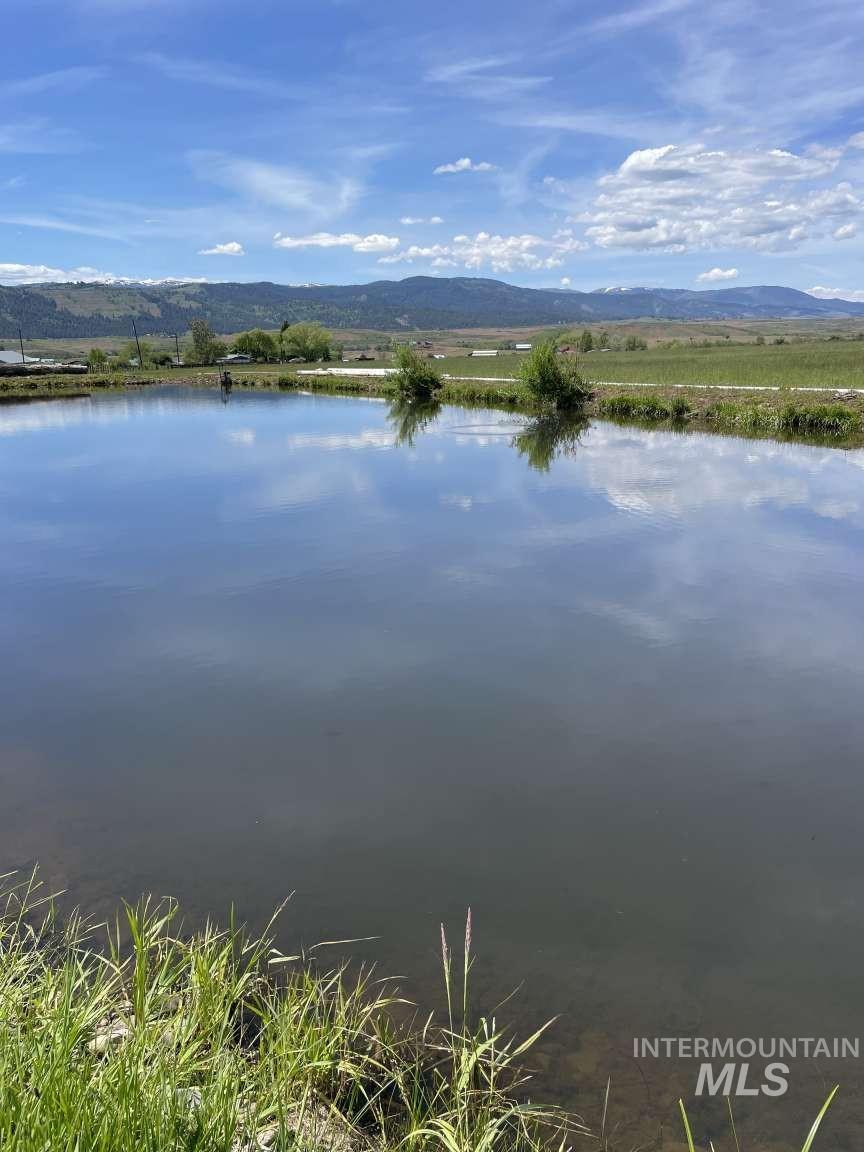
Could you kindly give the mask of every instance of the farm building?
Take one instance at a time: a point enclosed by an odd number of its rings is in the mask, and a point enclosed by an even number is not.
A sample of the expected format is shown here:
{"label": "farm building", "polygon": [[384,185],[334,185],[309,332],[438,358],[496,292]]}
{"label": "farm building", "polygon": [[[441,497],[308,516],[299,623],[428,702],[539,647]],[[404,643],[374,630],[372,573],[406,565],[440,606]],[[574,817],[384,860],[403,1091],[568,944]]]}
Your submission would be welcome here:
{"label": "farm building", "polygon": [[474,350],[469,354],[473,357],[494,357],[498,355],[498,351],[493,349],[494,350]]}
{"label": "farm building", "polygon": [[516,352],[527,352],[531,351],[532,347],[532,343],[516,343],[514,347]]}

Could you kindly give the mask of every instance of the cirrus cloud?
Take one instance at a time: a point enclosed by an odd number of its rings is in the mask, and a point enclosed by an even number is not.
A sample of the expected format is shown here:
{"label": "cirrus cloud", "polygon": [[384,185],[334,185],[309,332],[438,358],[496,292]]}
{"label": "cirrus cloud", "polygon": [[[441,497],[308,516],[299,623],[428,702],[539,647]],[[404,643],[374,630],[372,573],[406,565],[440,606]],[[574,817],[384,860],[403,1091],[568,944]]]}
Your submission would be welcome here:
{"label": "cirrus cloud", "polygon": [[275,247],[287,249],[347,247],[358,253],[391,252],[401,244],[399,237],[374,234],[363,236],[353,233],[336,234],[327,232],[320,232],[310,235],[294,237],[277,232],[274,236],[273,243]]}

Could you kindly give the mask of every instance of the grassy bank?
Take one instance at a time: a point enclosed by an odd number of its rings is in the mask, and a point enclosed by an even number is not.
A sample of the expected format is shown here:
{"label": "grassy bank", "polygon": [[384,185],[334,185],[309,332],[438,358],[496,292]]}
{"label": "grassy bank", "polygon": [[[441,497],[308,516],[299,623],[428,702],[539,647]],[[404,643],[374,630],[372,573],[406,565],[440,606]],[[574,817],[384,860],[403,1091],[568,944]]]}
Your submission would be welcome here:
{"label": "grassy bank", "polygon": [[[442,1020],[416,1015],[394,988],[367,972],[322,963],[323,946],[289,956],[272,947],[272,922],[262,936],[250,936],[234,925],[223,931],[209,924],[193,934],[183,932],[176,903],[147,900],[125,907],[113,926],[94,927],[77,915],[61,919],[33,876],[19,884],[7,876],[0,888],[0,1146],[7,1152],[395,1152],[569,1152],[573,1147],[623,1152],[608,1124],[610,1084],[598,1105],[596,1132],[562,1110],[528,1101],[522,1064],[548,1025],[520,1041],[470,1004],[471,912],[458,956],[452,953],[441,928],[441,946],[446,1006]],[[683,1144],[661,1128],[644,1149],[684,1149]],[[809,1152],[836,1088],[817,1116],[802,1152]],[[695,1152],[689,1121],[680,1104],[686,1148]]]}
{"label": "grassy bank", "polygon": [[[726,392],[711,386],[660,386],[632,388],[598,381],[593,384],[593,397],[584,405],[584,415],[645,424],[663,424],[742,435],[809,439],[842,446],[864,446],[864,395],[850,394],[836,400],[831,392],[810,394],[783,389],[768,391],[737,389]],[[24,381],[13,387],[11,381],[0,382],[0,402],[88,395],[125,389],[171,384],[217,388],[219,375],[211,371],[190,369],[169,373],[140,373],[128,376],[46,377]],[[396,393],[392,379],[380,376],[301,376],[276,365],[248,370],[233,377],[235,390],[290,390],[392,398]],[[436,397],[443,403],[532,411],[532,399],[520,379],[490,380],[476,379],[446,380]]]}
{"label": "grassy bank", "polygon": [[144,901],[108,932],[93,932],[78,916],[61,922],[32,881],[7,889],[0,914],[0,1146],[7,1152],[78,1149],[90,1152],[192,1152],[253,1152],[259,1149],[345,1152],[439,1148],[446,1152],[553,1152],[587,1131],[577,1119],[524,1101],[518,1064],[538,1036],[518,1042],[485,1019],[469,1025],[470,913],[464,954],[454,963],[442,934],[449,1020],[411,1019],[393,987],[342,966],[329,969],[311,956],[276,953],[268,937],[248,938],[236,926],[222,932],[210,926],[184,937],[175,904]]}

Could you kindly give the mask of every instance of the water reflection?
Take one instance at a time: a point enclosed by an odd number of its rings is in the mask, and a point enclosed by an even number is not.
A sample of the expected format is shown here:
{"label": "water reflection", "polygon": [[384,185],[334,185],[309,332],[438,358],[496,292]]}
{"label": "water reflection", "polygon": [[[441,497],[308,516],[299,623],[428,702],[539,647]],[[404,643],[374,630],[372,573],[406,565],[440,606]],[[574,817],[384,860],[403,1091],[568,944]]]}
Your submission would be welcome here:
{"label": "water reflection", "polygon": [[574,455],[584,433],[589,426],[589,421],[582,415],[564,412],[543,414],[534,418],[514,436],[513,443],[520,455],[526,458],[531,468],[548,473],[554,460],[559,457]]}
{"label": "water reflection", "polygon": [[[527,981],[512,1009],[534,1026],[560,1010],[543,1073],[564,1098],[577,1087],[599,1100],[610,1072],[622,1103],[669,1067],[634,1069],[633,1035],[859,1035],[864,1029],[861,831],[864,658],[860,577],[864,555],[864,453],[566,421],[332,397],[234,392],[226,409],[216,388],[3,408],[0,422],[0,871],[38,859],[72,898],[101,913],[147,889],[179,895],[190,909],[222,913],[232,901],[253,921],[296,889],[283,942],[381,935],[367,954],[415,979],[409,991],[428,1003],[438,922],[474,906],[483,1003]],[[797,1068],[785,1107],[807,1128],[818,1093]],[[859,1071],[845,1071],[842,1106],[864,1128]],[[778,1115],[775,1147],[787,1146],[792,1126]],[[677,1090],[693,1091],[688,1070]]]}
{"label": "water reflection", "polygon": [[427,429],[431,423],[437,419],[441,410],[441,404],[433,398],[423,400],[417,399],[398,398],[389,405],[388,418],[394,430],[396,444],[414,447],[416,435]]}

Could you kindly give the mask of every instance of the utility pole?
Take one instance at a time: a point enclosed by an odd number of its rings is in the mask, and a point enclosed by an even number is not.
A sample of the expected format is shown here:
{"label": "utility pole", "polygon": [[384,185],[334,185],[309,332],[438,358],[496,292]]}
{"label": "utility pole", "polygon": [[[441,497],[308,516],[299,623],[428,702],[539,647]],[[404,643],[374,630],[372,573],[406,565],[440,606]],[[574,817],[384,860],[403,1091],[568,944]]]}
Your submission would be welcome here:
{"label": "utility pole", "polygon": [[21,357],[21,362],[23,366],[26,363],[24,351],[23,340],[20,326],[18,326],[19,343],[20,347]]}
{"label": "utility pole", "polygon": [[173,333],[173,338],[175,339],[176,353],[176,366],[180,367],[180,359],[179,338],[177,333]]}
{"label": "utility pole", "polygon": [[138,338],[137,331],[134,319],[132,319],[132,329],[138,353],[139,370],[144,368],[140,345]]}

